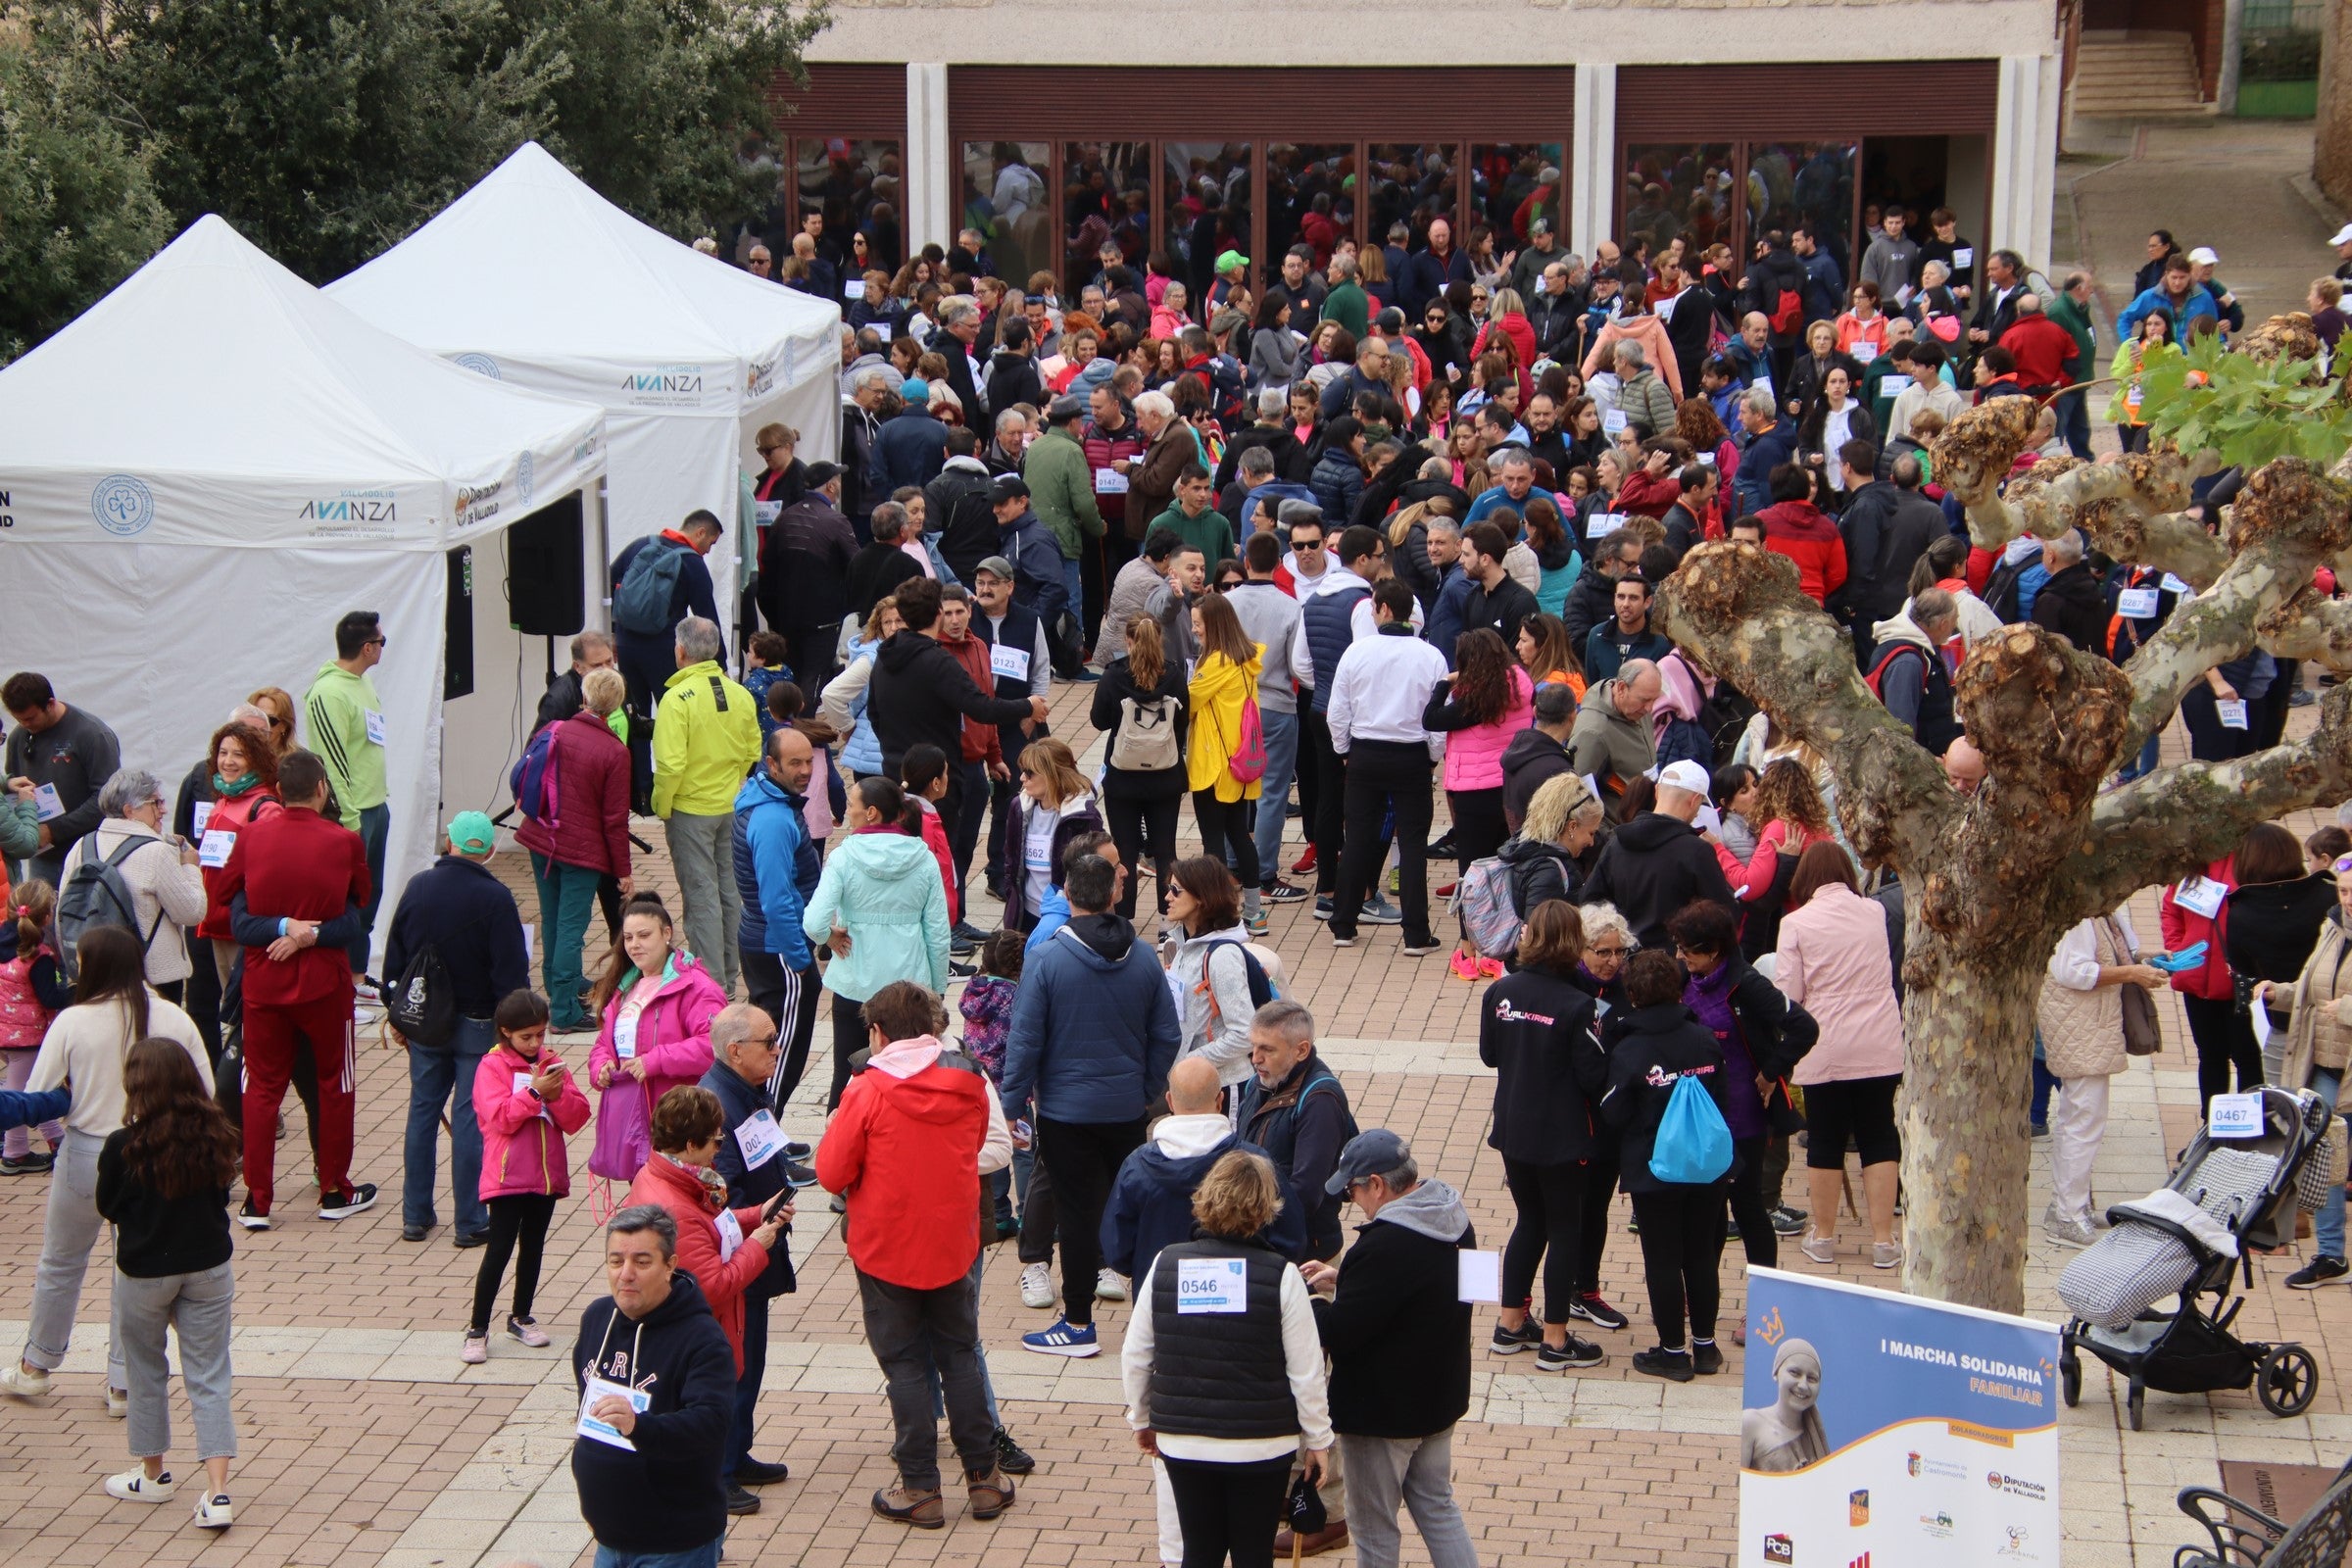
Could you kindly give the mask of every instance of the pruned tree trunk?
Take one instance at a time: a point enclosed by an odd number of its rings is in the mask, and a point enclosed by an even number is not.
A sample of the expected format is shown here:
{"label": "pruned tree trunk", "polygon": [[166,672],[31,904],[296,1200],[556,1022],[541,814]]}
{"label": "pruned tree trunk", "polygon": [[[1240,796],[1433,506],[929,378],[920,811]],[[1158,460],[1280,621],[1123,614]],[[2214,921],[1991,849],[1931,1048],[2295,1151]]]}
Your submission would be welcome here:
{"label": "pruned tree trunk", "polygon": [[1967,505],[1976,543],[1996,550],[2023,531],[2050,539],[2076,527],[2115,558],[2175,572],[2203,591],[2121,669],[2033,625],[2011,626],[1972,647],[1954,681],[1956,716],[1986,766],[1983,787],[1965,799],[1861,682],[1844,630],[1800,592],[1792,562],[1750,544],[1702,544],[1661,588],[1660,626],[1700,669],[1732,682],[1834,769],[1846,835],[1866,863],[1900,874],[1905,897],[1906,1069],[1902,1102],[1907,1290],[2012,1313],[2023,1308],[2031,1148],[2027,1114],[2035,1005],[2055,943],[2082,919],[2110,912],[2141,888],[2186,874],[2232,849],[2251,824],[2352,795],[2352,684],[2328,692],[2310,737],[2228,763],[2185,762],[2101,795],[2112,768],[2169,721],[2183,691],[2217,665],[2257,647],[2352,667],[2352,614],[2309,593],[2313,568],[2352,546],[2352,488],[2297,459],[2279,459],[2252,474],[2218,539],[2184,512],[2190,483],[2212,461],[2164,452],[2096,465],[2049,460],[1997,493],[2031,437],[2032,400],[2007,398],[1961,414],[1936,442],[1936,474]]}

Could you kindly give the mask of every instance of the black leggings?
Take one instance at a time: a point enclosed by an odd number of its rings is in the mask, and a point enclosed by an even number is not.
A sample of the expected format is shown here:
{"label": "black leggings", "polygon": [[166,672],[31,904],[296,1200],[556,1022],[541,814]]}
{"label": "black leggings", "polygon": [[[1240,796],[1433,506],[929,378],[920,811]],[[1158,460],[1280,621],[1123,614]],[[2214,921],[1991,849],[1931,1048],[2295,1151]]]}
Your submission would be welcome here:
{"label": "black leggings", "polygon": [[1131,919],[1135,916],[1143,867],[1142,858],[1148,847],[1153,868],[1158,908],[1164,912],[1167,890],[1176,857],[1177,833],[1183,795],[1175,794],[1156,799],[1135,798],[1105,790],[1102,806],[1105,824],[1128,874],[1115,910],[1122,918]]}
{"label": "black leggings", "polygon": [[2234,1067],[2237,1091],[2243,1093],[2264,1084],[2261,1051],[2254,1041],[2249,1020],[2237,1012],[2233,999],[2209,999],[2183,994],[2181,1001],[2197,1054],[2200,1115],[2204,1115],[2214,1095],[2230,1093],[2231,1072]]}
{"label": "black leggings", "polygon": [[1273,1539],[1279,1526],[1293,1462],[1291,1455],[1268,1460],[1234,1463],[1164,1459],[1183,1539],[1183,1568],[1222,1568],[1229,1558],[1234,1568],[1269,1568],[1273,1561]]}
{"label": "black leggings", "polygon": [[1577,1251],[1576,1288],[1580,1295],[1598,1294],[1600,1266],[1607,1242],[1611,1205],[1618,1187],[1619,1165],[1613,1152],[1588,1162],[1585,1168]]}
{"label": "black leggings", "polygon": [[1213,788],[1193,793],[1193,802],[1203,844],[1203,854],[1222,862],[1230,843],[1238,869],[1238,884],[1246,891],[1259,888],[1259,870],[1248,801],[1219,802]]}
{"label": "black leggings", "polygon": [[1632,1202],[1638,1223],[1651,1314],[1662,1348],[1684,1348],[1686,1307],[1692,1336],[1710,1341],[1714,1338],[1720,1298],[1719,1266],[1724,1241],[1725,1198],[1720,1186],[1674,1185],[1661,1191],[1633,1194]]}
{"label": "black leggings", "polygon": [[837,1109],[851,1075],[850,1059],[858,1052],[867,1047],[867,1028],[862,1015],[863,1003],[835,994],[833,1001],[833,1029],[834,1041],[832,1078],[827,1101],[828,1112]]}
{"label": "black leggings", "polygon": [[1740,1225],[1746,1260],[1753,1265],[1777,1267],[1777,1235],[1771,1223],[1764,1193],[1764,1156],[1768,1136],[1735,1139],[1735,1160],[1727,1194],[1731,1215]]}
{"label": "black leggings", "polygon": [[1569,1305],[1576,1296],[1586,1167],[1580,1163],[1536,1164],[1504,1157],[1504,1180],[1518,1213],[1501,1257],[1501,1305],[1515,1308],[1529,1301],[1540,1259],[1544,1285],[1544,1323],[1557,1325],[1569,1322]]}
{"label": "black leggings", "polygon": [[1446,791],[1457,870],[1465,870],[1474,860],[1494,856],[1510,836],[1502,808],[1503,792],[1500,787],[1468,791]]}
{"label": "black leggings", "polygon": [[544,1241],[558,1201],[554,1195],[520,1194],[496,1197],[487,1200],[490,1218],[487,1240],[475,1287],[469,1333],[477,1337],[487,1332],[489,1319],[511,1253],[516,1254],[512,1316],[518,1319],[530,1320],[542,1263]]}

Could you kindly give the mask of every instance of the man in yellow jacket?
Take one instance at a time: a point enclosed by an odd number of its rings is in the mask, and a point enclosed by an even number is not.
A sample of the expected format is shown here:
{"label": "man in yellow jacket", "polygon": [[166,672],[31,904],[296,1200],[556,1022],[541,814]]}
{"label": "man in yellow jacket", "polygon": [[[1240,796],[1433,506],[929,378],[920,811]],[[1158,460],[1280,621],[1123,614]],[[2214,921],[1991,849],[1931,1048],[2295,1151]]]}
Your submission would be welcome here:
{"label": "man in yellow jacket", "polygon": [[675,634],[676,672],[669,677],[658,708],[653,740],[653,809],[662,819],[684,906],[683,918],[690,950],[730,996],[735,992],[739,966],[735,937],[743,908],[732,858],[733,803],[746,775],[761,755],[761,738],[756,701],[745,688],[727,677],[720,662],[724,644],[717,624],[692,614],[680,621]]}

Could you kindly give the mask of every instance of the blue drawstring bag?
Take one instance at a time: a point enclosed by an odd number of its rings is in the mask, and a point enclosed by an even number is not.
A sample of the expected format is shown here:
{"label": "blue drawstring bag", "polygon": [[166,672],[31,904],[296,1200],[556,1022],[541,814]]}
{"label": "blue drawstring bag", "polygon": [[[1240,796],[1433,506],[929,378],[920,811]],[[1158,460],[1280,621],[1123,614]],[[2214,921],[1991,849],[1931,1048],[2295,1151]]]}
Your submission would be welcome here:
{"label": "blue drawstring bag", "polygon": [[1716,1103],[1693,1075],[1680,1077],[1655,1135],[1649,1165],[1651,1174],[1661,1182],[1680,1185],[1709,1185],[1722,1177],[1730,1168],[1734,1154],[1732,1135]]}

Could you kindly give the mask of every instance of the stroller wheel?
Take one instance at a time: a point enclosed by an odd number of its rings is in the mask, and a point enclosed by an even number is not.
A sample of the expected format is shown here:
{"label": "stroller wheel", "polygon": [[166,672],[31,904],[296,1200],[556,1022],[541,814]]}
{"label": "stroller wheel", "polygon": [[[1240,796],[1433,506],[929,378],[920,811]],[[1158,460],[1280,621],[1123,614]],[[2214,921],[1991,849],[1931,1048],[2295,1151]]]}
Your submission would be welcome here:
{"label": "stroller wheel", "polygon": [[2062,1396],[2066,1405],[2071,1408],[2079,1404],[2082,1385],[2082,1366],[2079,1355],[2070,1348],[2062,1353],[2059,1365]]}
{"label": "stroller wheel", "polygon": [[2317,1374],[2316,1359],[2300,1344],[2286,1344],[2275,1348],[2263,1358],[2255,1384],[2262,1403],[2275,1416],[2284,1418],[2301,1414],[2316,1396]]}

